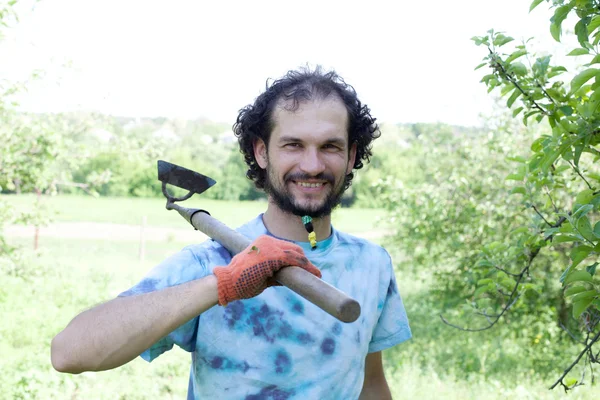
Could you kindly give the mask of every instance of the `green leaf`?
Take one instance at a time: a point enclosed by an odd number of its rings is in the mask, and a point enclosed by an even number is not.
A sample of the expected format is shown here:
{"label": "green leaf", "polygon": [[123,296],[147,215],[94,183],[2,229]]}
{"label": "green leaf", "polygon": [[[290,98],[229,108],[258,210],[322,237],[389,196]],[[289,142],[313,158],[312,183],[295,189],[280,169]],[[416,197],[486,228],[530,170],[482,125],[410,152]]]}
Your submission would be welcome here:
{"label": "green leaf", "polygon": [[596,239],[590,222],[587,216],[583,216],[577,220],[576,227],[580,234],[586,239],[591,242],[592,242]]}
{"label": "green leaf", "polygon": [[589,49],[581,48],[577,48],[568,53],[567,56],[575,56],[588,55],[589,53]]}
{"label": "green leaf", "polygon": [[587,290],[573,295],[572,299],[570,299],[574,302],[577,302],[582,300],[592,298],[594,297],[599,293],[595,290]]}
{"label": "green leaf", "polygon": [[499,33],[495,38],[493,42],[494,45],[500,47],[514,40],[512,37],[509,37]]}
{"label": "green leaf", "polygon": [[564,293],[564,296],[567,297],[586,291],[586,287],[584,286],[572,286],[568,288],[567,288]]}
{"label": "green leaf", "polygon": [[527,51],[523,49],[519,50],[518,50],[512,53],[505,61],[508,64],[520,57],[527,54]]}
{"label": "green leaf", "polygon": [[575,151],[574,154],[574,162],[576,166],[579,166],[579,162],[584,146],[584,145],[580,143],[574,146]]}
{"label": "green leaf", "polygon": [[593,264],[586,267],[586,271],[592,275],[592,276],[595,275],[596,269],[599,263],[597,262]]}
{"label": "green leaf", "polygon": [[499,283],[500,285],[506,289],[511,291],[515,288],[516,284],[517,284],[515,280],[507,276],[505,276]]}
{"label": "green leaf", "polygon": [[571,116],[573,112],[573,108],[569,106],[562,106],[558,109],[566,116]]}
{"label": "green leaf", "polygon": [[521,194],[525,195],[526,194],[526,190],[525,187],[521,186],[518,186],[511,189],[512,190],[508,193],[513,194]]}
{"label": "green leaf", "polygon": [[505,160],[517,162],[518,163],[524,164],[528,161],[527,160],[525,157],[521,156],[510,156],[505,158],[507,159]]}
{"label": "green leaf", "polygon": [[590,189],[588,189],[581,191],[576,197],[575,202],[582,205],[590,203],[594,197],[594,191]]}
{"label": "green leaf", "polygon": [[583,47],[586,47],[586,45],[589,45],[588,33],[587,29],[587,25],[590,21],[590,17],[586,17],[581,19],[576,23],[575,28],[575,32],[578,39],[579,44]]}
{"label": "green leaf", "polygon": [[493,280],[492,279],[486,278],[487,279],[482,279],[477,282],[477,286],[486,285],[493,282]]}
{"label": "green leaf", "polygon": [[522,233],[527,233],[529,232],[529,228],[524,226],[517,228],[512,231],[511,230],[511,235],[516,235]]}
{"label": "green leaf", "polygon": [[580,271],[574,271],[567,275],[567,276],[563,283],[565,285],[569,284],[573,282],[592,282],[592,277],[588,272],[579,270]]}
{"label": "green leaf", "polygon": [[593,77],[597,75],[600,71],[600,69],[590,68],[583,71],[574,77],[571,82],[570,87],[570,93],[575,93],[579,88]]}
{"label": "green leaf", "polygon": [[589,299],[585,299],[575,302],[573,305],[573,314],[574,318],[579,318],[581,315],[588,307],[592,302],[594,298],[587,298]]}
{"label": "green leaf", "polygon": [[541,137],[537,139],[531,144],[531,150],[535,152],[538,152],[542,150],[543,148],[544,141],[545,141],[549,138],[547,137]]}
{"label": "green leaf", "polygon": [[529,11],[530,12],[538,6],[543,0],[535,0],[531,3]]}
{"label": "green leaf", "polygon": [[507,101],[507,107],[510,108],[516,100],[522,93],[518,90],[515,90],[512,94]]}
{"label": "green leaf", "polygon": [[597,221],[595,225],[593,231],[594,235],[598,238],[600,238],[600,221]]}
{"label": "green leaf", "polygon": [[579,237],[568,234],[561,234],[559,235],[555,235],[552,240],[555,244],[567,242],[579,241],[581,240]]}
{"label": "green leaf", "polygon": [[591,204],[587,204],[583,205],[579,206],[581,207],[577,207],[572,215],[573,218],[579,218],[584,216],[591,211],[592,211],[594,206]]}
{"label": "green leaf", "polygon": [[514,108],[512,115],[513,118],[517,116],[523,109],[523,107],[519,107],[515,109]]}
{"label": "green leaf", "polygon": [[600,26],[600,15],[595,15],[588,24],[587,26],[587,30],[588,34],[594,33],[593,32],[594,30]]}
{"label": "green leaf", "polygon": [[572,265],[569,265],[565,271],[564,270],[559,279],[559,281],[564,285],[562,286],[566,286],[565,281],[566,278],[570,273],[572,269]]}
{"label": "green leaf", "polygon": [[522,181],[524,178],[524,176],[520,174],[509,174],[505,179],[505,180],[509,180]]}
{"label": "green leaf", "polygon": [[481,68],[486,65],[487,65],[487,62],[485,62],[480,64],[473,70],[477,70]]}
{"label": "green leaf", "polygon": [[564,382],[565,384],[565,386],[570,387],[574,386],[579,381],[575,378],[569,377],[570,378],[565,378]]}
{"label": "green leaf", "polygon": [[484,76],[483,76],[481,80],[479,81],[488,84],[489,80],[496,77],[495,76],[494,74],[488,74]]}
{"label": "green leaf", "polygon": [[586,66],[588,66],[594,64],[600,63],[600,54],[595,56],[594,56],[590,63],[586,64]]}
{"label": "green leaf", "polygon": [[[590,253],[593,249],[592,247],[580,245],[580,246],[573,248],[570,254],[570,257],[572,261],[572,266],[575,267],[585,259]],[[579,272],[585,272],[583,271],[576,271]],[[567,281],[568,279],[570,277],[567,277]],[[591,280],[591,276],[590,274],[590,278]]]}
{"label": "green leaf", "polygon": [[550,166],[556,161],[558,157],[566,151],[569,146],[570,148],[570,143],[568,142],[564,142],[559,148],[555,150],[551,153],[544,156],[544,157],[540,163],[540,167],[543,171],[547,171]]}
{"label": "green leaf", "polygon": [[561,30],[561,26],[557,24],[553,23],[550,26],[550,32],[552,37],[558,42],[560,42]]}
{"label": "green leaf", "polygon": [[495,289],[495,285],[493,283],[491,284],[490,284],[477,288],[474,294],[474,297],[478,297],[480,295],[484,293],[493,291]]}
{"label": "green leaf", "polygon": [[503,96],[504,96],[508,93],[516,88],[512,83],[508,83],[510,84],[506,84],[501,90],[500,95]]}
{"label": "green leaf", "polygon": [[489,261],[484,259],[480,259],[475,265],[476,269],[478,267],[493,267],[493,264]]}
{"label": "green leaf", "polygon": [[553,37],[556,41],[560,42],[561,28],[562,23],[575,4],[574,0],[572,3],[557,8],[554,14],[551,18],[551,22],[552,22],[550,30]]}
{"label": "green leaf", "polygon": [[487,245],[486,247],[489,251],[493,252],[497,252],[504,251],[506,250],[508,246],[502,242],[496,241]]}
{"label": "green leaf", "polygon": [[572,225],[568,222],[564,222],[559,229],[561,233],[570,234],[574,233],[574,231]]}
{"label": "green leaf", "polygon": [[510,65],[508,69],[509,72],[512,72],[519,76],[522,76],[527,74],[527,68],[523,63],[519,62],[515,62]]}

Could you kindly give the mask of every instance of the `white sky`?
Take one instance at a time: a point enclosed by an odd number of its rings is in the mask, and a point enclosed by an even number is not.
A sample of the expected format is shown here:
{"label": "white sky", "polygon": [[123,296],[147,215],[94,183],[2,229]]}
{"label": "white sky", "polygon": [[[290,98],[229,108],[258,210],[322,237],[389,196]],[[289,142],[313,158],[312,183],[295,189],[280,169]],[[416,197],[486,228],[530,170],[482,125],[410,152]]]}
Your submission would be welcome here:
{"label": "white sky", "polygon": [[266,78],[275,78],[296,67],[308,63],[335,68],[358,92],[360,98],[381,122],[442,122],[465,125],[479,125],[479,113],[490,111],[491,101],[484,85],[478,82],[484,72],[472,70],[486,54],[486,48],[475,46],[470,38],[493,28],[517,38],[536,36],[551,46],[548,5],[543,3],[529,15],[530,0],[330,1],[326,0],[274,1],[224,1],[42,0],[31,12],[30,5],[21,11],[21,23],[6,31],[8,36],[0,46],[0,78],[25,79],[33,69],[44,69],[46,78],[34,84],[21,100],[23,109],[36,111],[95,110],[110,114],[132,116],[205,117],[229,123],[233,122],[239,109],[252,101],[263,90]]}

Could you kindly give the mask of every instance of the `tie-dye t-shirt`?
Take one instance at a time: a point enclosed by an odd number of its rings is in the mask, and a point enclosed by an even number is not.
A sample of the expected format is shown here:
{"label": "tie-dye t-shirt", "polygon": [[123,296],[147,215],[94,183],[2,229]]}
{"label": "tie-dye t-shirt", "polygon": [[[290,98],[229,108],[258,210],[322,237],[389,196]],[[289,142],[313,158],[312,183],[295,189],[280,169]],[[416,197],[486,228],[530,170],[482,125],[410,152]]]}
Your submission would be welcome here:
{"label": "tie-dye t-shirt", "polygon": [[[411,333],[403,304],[397,288],[390,257],[383,248],[364,240],[333,229],[330,237],[319,242],[316,250],[311,250],[309,243],[298,242],[311,262],[322,270],[322,279],[359,301],[362,315],[354,323],[342,323],[285,287],[271,287],[252,299],[234,301],[225,307],[215,306],[180,327],[140,355],[150,362],[175,344],[192,353],[192,363],[188,393],[188,399],[241,399],[252,400],[275,399],[282,400],[305,399],[357,399],[362,389],[364,375],[365,359],[368,353],[384,350],[411,338]],[[120,295],[125,296],[154,291],[204,277],[210,274],[215,266],[227,265],[232,257],[226,250],[211,239],[201,244],[188,246],[156,267],[135,286]],[[260,216],[237,230],[251,239],[268,233]]]}

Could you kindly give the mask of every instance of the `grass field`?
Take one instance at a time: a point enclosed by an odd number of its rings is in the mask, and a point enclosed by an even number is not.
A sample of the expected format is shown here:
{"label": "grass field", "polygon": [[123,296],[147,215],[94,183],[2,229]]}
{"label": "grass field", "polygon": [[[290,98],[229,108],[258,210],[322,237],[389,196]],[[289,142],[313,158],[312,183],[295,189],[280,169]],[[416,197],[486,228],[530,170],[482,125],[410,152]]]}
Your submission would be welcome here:
{"label": "grass field", "polygon": [[[8,238],[12,243],[24,245],[24,261],[18,277],[0,273],[0,314],[3,322],[0,326],[0,399],[185,399],[190,362],[189,354],[175,349],[149,364],[139,358],[113,371],[75,375],[58,374],[50,365],[50,341],[77,313],[113,297],[136,282],[153,266],[188,243],[175,241],[153,242],[147,249],[145,261],[139,262],[136,243],[125,241],[77,239],[69,240],[45,238],[38,253],[32,252],[30,238]],[[477,336],[467,336],[463,333],[440,325],[436,307],[427,301],[428,283],[403,270],[402,265],[397,265],[398,284],[408,312],[414,339],[384,354],[386,373],[395,399],[413,398],[434,399],[558,399],[566,397],[560,389],[549,391],[550,378],[537,376],[535,371],[516,376],[511,369],[514,364],[502,363],[502,358],[519,358],[519,346],[498,339],[493,331]],[[132,223],[149,211],[156,212],[157,219],[148,219],[148,224],[167,227],[179,219],[162,209],[162,201],[142,199],[100,199],[69,197],[52,199],[53,204],[64,211],[56,219],[69,222],[88,221],[111,223]],[[263,209],[264,204],[230,204],[210,203],[210,207],[203,205],[215,214],[228,212],[229,224],[234,225],[248,215],[253,216]],[[380,210],[340,210],[338,227],[371,227]],[[488,371],[467,376],[461,372],[461,364],[484,353],[489,354]],[[596,387],[585,386],[570,394],[568,399],[591,399],[599,397]],[[19,207],[31,205],[32,197],[2,197]],[[504,366],[503,374],[490,375],[495,365]]]}
{"label": "grass field", "polygon": [[[188,224],[174,211],[165,210],[166,199],[162,198],[110,198],[104,197],[96,198],[89,196],[57,196],[55,197],[44,197],[43,200],[50,212],[55,213],[54,220],[58,222],[91,222],[114,223],[133,225],[139,225],[143,217],[147,217],[147,225],[161,227],[187,228]],[[234,202],[210,200],[202,200],[199,194],[182,203],[185,207],[206,209],[216,218],[231,227],[239,226],[266,209],[266,202]],[[359,209],[339,208],[334,211],[332,217],[334,226],[338,229],[347,232],[360,232],[387,227],[382,224],[378,224],[378,220],[386,214],[382,209]],[[35,195],[0,195],[0,200],[3,200],[18,210],[25,210],[34,206],[36,199]]]}

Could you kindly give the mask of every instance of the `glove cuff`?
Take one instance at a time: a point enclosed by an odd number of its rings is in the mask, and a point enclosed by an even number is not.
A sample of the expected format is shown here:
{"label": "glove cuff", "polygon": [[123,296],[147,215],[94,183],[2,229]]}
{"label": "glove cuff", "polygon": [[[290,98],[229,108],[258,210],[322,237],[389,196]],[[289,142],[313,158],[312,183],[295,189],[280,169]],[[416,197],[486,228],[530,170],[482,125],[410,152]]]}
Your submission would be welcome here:
{"label": "glove cuff", "polygon": [[229,268],[225,267],[214,267],[213,274],[217,277],[218,299],[218,304],[222,306],[226,306],[229,302],[236,299],[235,293],[233,289],[233,280],[230,273]]}

